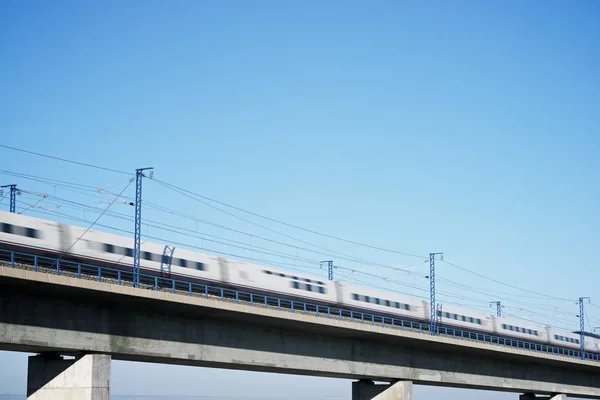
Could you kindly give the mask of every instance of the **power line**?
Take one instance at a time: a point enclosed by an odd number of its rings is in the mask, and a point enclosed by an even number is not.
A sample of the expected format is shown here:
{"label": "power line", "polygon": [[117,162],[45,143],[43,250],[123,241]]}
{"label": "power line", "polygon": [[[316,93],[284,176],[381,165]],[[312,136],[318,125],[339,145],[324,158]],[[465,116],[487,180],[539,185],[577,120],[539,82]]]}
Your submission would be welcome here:
{"label": "power line", "polygon": [[76,161],[66,159],[58,157],[26,150],[13,147],[1,144],[0,143],[0,147],[1,147],[13,150],[38,156],[56,160],[69,163],[80,165],[88,167],[117,173],[124,174],[131,176],[132,174],[131,172],[127,172],[105,167],[95,165]]}
{"label": "power line", "polygon": [[93,227],[112,205],[129,186],[133,180],[130,180],[128,184],[125,186],[121,192],[106,208],[98,217],[80,236],[80,237],[75,240],[68,249],[64,251],[52,265],[51,267],[57,263],[85,234],[86,233]]}
{"label": "power line", "polygon": [[445,263],[462,270],[480,277],[502,285],[503,285],[519,290],[545,297],[557,300],[564,301],[570,301],[568,302],[575,301],[572,299],[568,299],[551,296],[525,289],[503,282],[497,280],[492,278],[490,278],[478,273],[457,265],[444,260],[441,261]]}
{"label": "power line", "polygon": [[356,245],[386,252],[418,258],[424,258],[425,256],[408,253],[375,246],[354,241],[323,233],[302,227],[258,214],[235,206],[230,205],[220,201],[204,196],[165,182],[157,179],[153,179],[158,183],[168,187],[173,190],[177,190],[196,196],[239,211],[261,218],[290,227],[307,232],[337,240]]}
{"label": "power line", "polygon": [[[163,212],[189,219],[193,221],[218,227],[229,231],[254,237],[270,242],[300,250],[328,256],[334,255],[340,259],[368,265],[377,266],[403,272],[409,274],[415,274],[416,272],[397,267],[359,258],[307,242],[271,229],[228,212],[181,192],[176,189],[171,189],[187,197],[247,222],[290,239],[298,241],[327,252],[322,252],[283,242],[242,231],[191,216],[148,201],[144,202],[147,206]],[[4,173],[11,175],[21,176],[26,178],[53,186],[67,188],[67,190],[73,190],[72,186],[81,186],[76,188],[78,190],[84,190],[84,194],[92,196],[89,192],[91,188],[95,193],[99,192],[97,188],[93,186],[74,183],[7,171],[0,170],[0,173]],[[104,191],[104,193],[116,195],[109,191]],[[125,196],[122,197],[126,199],[132,199]],[[79,188],[85,187],[89,189]],[[43,182],[47,180],[50,182]],[[69,186],[62,186],[64,184]],[[58,184],[53,182],[59,182]]]}

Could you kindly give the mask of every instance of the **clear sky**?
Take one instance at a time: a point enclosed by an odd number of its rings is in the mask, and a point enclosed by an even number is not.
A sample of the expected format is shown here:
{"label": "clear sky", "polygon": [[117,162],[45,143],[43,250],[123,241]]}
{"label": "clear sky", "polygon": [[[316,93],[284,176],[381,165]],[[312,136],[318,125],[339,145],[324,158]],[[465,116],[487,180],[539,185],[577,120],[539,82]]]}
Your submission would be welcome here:
{"label": "clear sky", "polygon": [[[152,165],[158,179],[259,214],[324,233],[412,254],[443,252],[446,261],[524,290],[498,284],[442,262],[437,265],[439,300],[493,313],[489,301],[501,300],[508,314],[574,330],[579,326],[577,297],[591,296],[586,326],[600,326],[597,255],[599,240],[600,152],[600,5],[597,1],[491,2],[378,2],[174,1],[57,1],[6,1],[0,4],[0,144],[128,171]],[[315,398],[349,398],[349,382],[268,375],[114,362],[113,392],[238,395],[258,381],[261,394],[304,393]],[[0,148],[0,183],[18,183],[23,190],[54,195],[24,213],[55,219],[77,217],[86,228],[99,214],[68,207],[67,199],[101,210],[108,197],[85,195],[13,175],[17,173],[102,187],[121,192],[125,175],[76,166]],[[305,259],[323,260],[329,257],[264,241],[261,237],[308,246],[235,218],[176,193],[153,181],[145,182],[144,199],[249,234],[245,235],[145,208],[145,218],[287,253],[288,266],[325,276]],[[336,258],[336,275],[426,298],[428,265],[418,258],[357,246],[229,210],[294,238],[380,264],[408,267],[410,274]],[[0,389],[12,393],[25,392],[26,354],[0,353]],[[265,254],[147,227],[144,233],[177,243],[257,259],[270,259]],[[107,215],[98,222],[131,230],[132,223]],[[445,389],[420,389],[422,400],[456,392]],[[18,199],[21,211],[40,199],[26,192]],[[111,210],[133,216],[131,207],[116,203]],[[476,398],[476,392],[460,392],[456,398]],[[351,269],[378,275],[388,281],[355,272]],[[133,197],[135,188],[130,184],[124,195]]]}

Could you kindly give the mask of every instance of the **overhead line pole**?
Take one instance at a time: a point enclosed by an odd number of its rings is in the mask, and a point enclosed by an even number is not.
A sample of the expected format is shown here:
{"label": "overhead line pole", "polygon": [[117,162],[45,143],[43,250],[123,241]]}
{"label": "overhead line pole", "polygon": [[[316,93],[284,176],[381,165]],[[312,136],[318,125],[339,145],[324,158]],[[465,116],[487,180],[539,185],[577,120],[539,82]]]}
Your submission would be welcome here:
{"label": "overhead line pole", "polygon": [[585,329],[585,317],[583,300],[585,299],[589,299],[589,297],[580,297],[579,300],[579,306],[580,328],[580,354],[582,359],[585,359],[585,337],[584,333]]}
{"label": "overhead line pole", "polygon": [[331,260],[327,260],[329,261],[321,261],[321,264],[326,263],[327,263],[328,267],[328,280],[333,280],[333,261]]}
{"label": "overhead line pole", "polygon": [[430,334],[437,334],[438,321],[441,320],[441,315],[437,316],[437,309],[435,295],[435,255],[442,255],[443,260],[443,253],[430,253],[430,309]]}
{"label": "overhead line pole", "polygon": [[[141,218],[142,196],[142,180],[145,175],[143,173],[144,170],[153,170],[152,166],[144,168],[136,169],[136,189],[134,233],[134,256],[133,279],[133,286],[139,289],[140,283],[140,255],[141,233]],[[151,172],[151,178],[153,173]]]}
{"label": "overhead line pole", "polygon": [[16,207],[16,199],[17,185],[15,184],[8,184],[10,185],[6,185],[0,186],[0,188],[9,188],[10,192],[9,197],[10,195],[10,204],[9,208],[11,213],[15,213]]}
{"label": "overhead line pole", "polygon": [[501,317],[502,316],[501,307],[501,301],[495,301],[490,303],[491,304],[496,304],[497,317]]}

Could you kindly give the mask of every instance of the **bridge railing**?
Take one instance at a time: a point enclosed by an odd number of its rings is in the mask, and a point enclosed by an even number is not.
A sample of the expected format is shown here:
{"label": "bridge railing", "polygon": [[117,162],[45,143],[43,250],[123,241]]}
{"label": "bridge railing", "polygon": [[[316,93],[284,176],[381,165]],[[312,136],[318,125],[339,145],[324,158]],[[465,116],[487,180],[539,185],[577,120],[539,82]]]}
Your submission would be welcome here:
{"label": "bridge railing", "polygon": [[[255,307],[262,307],[288,311],[294,313],[309,314],[318,317],[336,319],[386,328],[406,330],[428,334],[433,334],[489,344],[588,360],[600,361],[600,354],[586,351],[583,356],[580,351],[561,347],[509,338],[461,329],[439,326],[434,330],[431,324],[335,307],[309,302],[252,292],[235,290],[218,286],[177,279],[162,275],[159,271],[156,275],[140,274],[140,287],[156,291],[166,291],[183,295],[217,299],[230,302],[243,303]],[[133,272],[127,269],[72,262],[68,260],[47,257],[4,249],[0,249],[0,260],[11,267],[77,278],[117,284],[133,284]]]}

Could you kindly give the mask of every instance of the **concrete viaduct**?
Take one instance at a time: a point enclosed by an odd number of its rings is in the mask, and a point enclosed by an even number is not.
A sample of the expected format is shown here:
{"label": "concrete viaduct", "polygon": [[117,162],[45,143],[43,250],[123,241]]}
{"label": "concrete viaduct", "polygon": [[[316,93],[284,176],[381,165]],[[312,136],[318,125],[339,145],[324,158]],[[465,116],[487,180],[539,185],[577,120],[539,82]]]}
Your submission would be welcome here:
{"label": "concrete viaduct", "polygon": [[375,326],[331,318],[256,306],[211,298],[195,297],[93,281],[5,267],[0,267],[0,350],[37,353],[29,358],[27,395],[30,400],[71,399],[110,400],[110,363],[113,359],[353,379],[353,400],[412,399],[412,385],[416,384],[515,392],[522,399],[574,397],[600,399],[600,363],[538,352],[415,332],[409,329]]}

